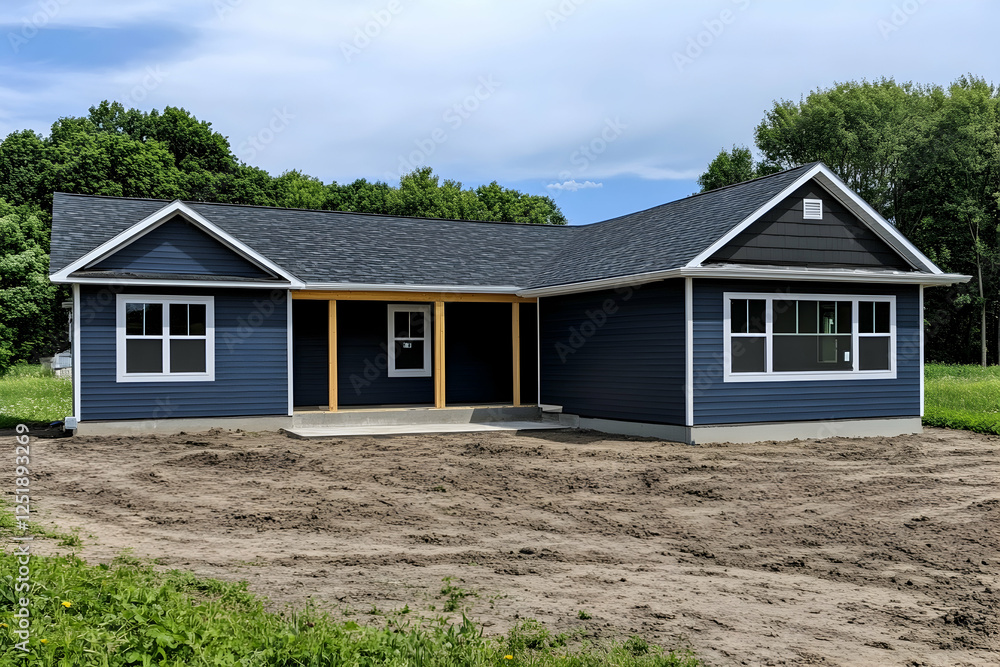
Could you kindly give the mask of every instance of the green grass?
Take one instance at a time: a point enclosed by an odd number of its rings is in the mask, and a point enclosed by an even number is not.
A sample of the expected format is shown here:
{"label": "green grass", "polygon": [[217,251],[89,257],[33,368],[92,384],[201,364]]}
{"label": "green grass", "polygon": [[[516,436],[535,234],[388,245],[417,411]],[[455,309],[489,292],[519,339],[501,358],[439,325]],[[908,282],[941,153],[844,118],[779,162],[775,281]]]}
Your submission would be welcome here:
{"label": "green grass", "polygon": [[[454,624],[445,619],[390,619],[386,627],[365,626],[352,622],[339,622],[313,609],[278,614],[266,611],[262,600],[247,591],[246,582],[231,583],[199,578],[182,571],[160,572],[146,563],[125,555],[106,565],[90,566],[74,555],[35,557],[31,559],[31,653],[23,654],[13,646],[19,640],[11,627],[0,627],[0,663],[39,666],[61,665],[256,666],[386,665],[391,666],[455,666],[516,665],[581,667],[603,665],[630,667],[696,667],[702,664],[688,653],[669,653],[635,636],[623,642],[578,643],[570,648],[567,635],[554,635],[537,621],[524,621],[500,638],[484,638],[481,628],[465,617]],[[0,560],[0,619],[11,626],[16,604],[14,589],[17,564],[12,557]]]}
{"label": "green grass", "polygon": [[56,378],[50,373],[46,373],[40,365],[20,364],[9,369],[4,375],[0,376],[0,428],[10,428],[22,423],[27,424],[46,424],[63,419],[72,413],[72,386],[69,379]]}
{"label": "green grass", "polygon": [[1000,367],[984,367],[973,365],[926,364],[925,369],[925,414],[923,420],[924,425],[961,429],[990,434],[1000,434]]}

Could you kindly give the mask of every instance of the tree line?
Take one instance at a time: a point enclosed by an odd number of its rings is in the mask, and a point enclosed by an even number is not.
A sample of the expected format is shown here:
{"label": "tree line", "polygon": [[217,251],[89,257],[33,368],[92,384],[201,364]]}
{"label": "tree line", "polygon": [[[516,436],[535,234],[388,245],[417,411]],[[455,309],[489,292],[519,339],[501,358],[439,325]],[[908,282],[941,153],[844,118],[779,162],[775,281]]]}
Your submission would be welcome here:
{"label": "tree line", "polygon": [[67,288],[51,285],[47,278],[53,192],[96,195],[187,200],[412,216],[547,224],[567,224],[564,216],[551,197],[526,194],[494,182],[472,189],[452,180],[441,180],[426,166],[403,176],[397,185],[360,179],[345,184],[327,183],[294,169],[277,176],[238,160],[227,138],[182,108],[168,107],[147,112],[106,101],[88,110],[87,116],[58,118],[47,137],[30,130],[13,132],[0,143],[0,374],[15,363],[52,354],[67,347],[66,314],[60,304],[69,297]]}
{"label": "tree line", "polygon": [[698,180],[703,192],[812,162],[822,161],[945,271],[972,275],[970,283],[929,289],[925,293],[925,352],[928,360],[956,363],[1000,363],[1000,90],[984,79],[968,75],[947,86],[898,83],[892,79],[843,83],[812,92],[799,101],[777,100],[754,130],[754,141],[760,160],[744,145],[719,152]]}

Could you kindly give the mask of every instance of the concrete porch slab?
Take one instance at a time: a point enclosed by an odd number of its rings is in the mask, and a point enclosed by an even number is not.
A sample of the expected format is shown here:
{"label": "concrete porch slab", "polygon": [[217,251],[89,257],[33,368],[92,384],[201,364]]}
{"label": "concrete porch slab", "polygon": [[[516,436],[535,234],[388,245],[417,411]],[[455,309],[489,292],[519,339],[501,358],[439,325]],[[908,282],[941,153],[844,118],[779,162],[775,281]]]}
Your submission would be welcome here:
{"label": "concrete porch slab", "polygon": [[297,427],[281,429],[283,432],[292,437],[306,439],[359,436],[420,434],[509,431],[566,429],[564,425],[552,422],[526,421],[499,421],[486,423],[439,423],[380,425],[355,425],[311,427]]}

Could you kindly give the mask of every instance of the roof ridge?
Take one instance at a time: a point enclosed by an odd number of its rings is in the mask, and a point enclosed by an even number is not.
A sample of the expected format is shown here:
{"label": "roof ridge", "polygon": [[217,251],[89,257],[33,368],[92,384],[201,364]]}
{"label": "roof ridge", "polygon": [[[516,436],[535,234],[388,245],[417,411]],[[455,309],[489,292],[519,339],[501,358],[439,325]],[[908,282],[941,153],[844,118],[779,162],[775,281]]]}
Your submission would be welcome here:
{"label": "roof ridge", "polygon": [[687,196],[643,209],[600,221],[583,225],[579,225],[579,227],[592,227],[606,223],[616,221],[643,213],[666,207],[675,205],[694,198],[731,189],[778,176],[786,176],[792,172],[817,165],[822,163],[820,161],[816,161],[778,172],[741,182],[719,187],[708,191],[693,193]]}
{"label": "roof ridge", "polygon": [[241,208],[255,208],[273,211],[284,211],[363,216],[383,218],[393,218],[409,220],[417,220],[437,222],[448,222],[493,224],[541,228],[569,228],[580,227],[586,225],[560,225],[544,223],[529,223],[506,221],[471,219],[425,217],[394,214],[365,212],[271,206],[256,204],[242,204],[227,202],[216,202],[196,200],[187,200],[178,198],[169,200],[156,198],[127,197],[104,195],[94,195],[75,193],[54,192],[53,196],[58,195],[94,199],[108,199],[122,201],[155,202],[167,205],[175,201],[179,201],[186,205],[195,205],[218,206]]}

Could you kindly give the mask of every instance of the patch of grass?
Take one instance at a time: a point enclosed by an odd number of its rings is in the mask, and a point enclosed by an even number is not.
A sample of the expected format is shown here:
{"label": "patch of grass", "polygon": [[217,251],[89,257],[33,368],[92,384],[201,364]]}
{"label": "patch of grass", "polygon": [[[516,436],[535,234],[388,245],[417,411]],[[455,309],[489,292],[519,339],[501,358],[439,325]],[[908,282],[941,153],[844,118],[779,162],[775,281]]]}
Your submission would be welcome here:
{"label": "patch of grass", "polygon": [[588,620],[592,619],[592,615],[586,611],[584,610],[579,610],[577,617],[581,620]]}
{"label": "patch of grass", "polygon": [[452,612],[458,610],[467,597],[478,597],[477,593],[473,591],[469,591],[453,584],[454,577],[445,577],[441,580],[445,583],[440,592],[440,596],[446,598],[443,607],[444,612]]}
{"label": "patch of grass", "polygon": [[[233,583],[201,578],[182,571],[159,572],[149,564],[126,555],[108,564],[90,566],[74,555],[64,556],[34,556],[31,560],[31,652],[25,655],[13,647],[19,640],[12,627],[0,628],[0,663],[32,666],[101,664],[110,667],[153,664],[163,667],[223,665],[293,667],[334,665],[444,667],[506,665],[577,667],[604,665],[627,667],[697,667],[701,663],[688,653],[670,653],[634,637],[624,642],[583,643],[568,649],[565,635],[554,635],[535,620],[524,621],[500,639],[484,638],[481,628],[465,617],[453,624],[441,619],[390,620],[386,627],[363,626],[352,621],[338,622],[310,607],[300,612],[273,613],[265,610],[263,600],[248,592],[246,582]],[[15,558],[0,559],[0,616],[9,620],[17,608],[13,585],[18,565]]]}
{"label": "patch of grass", "polygon": [[990,434],[1000,434],[1000,367],[986,367],[967,365],[926,364],[925,369],[925,414],[923,420],[924,425],[961,429]]}
{"label": "patch of grass", "polygon": [[0,428],[11,428],[19,424],[46,424],[63,419],[72,413],[72,385],[69,379],[57,378],[50,372],[45,372],[40,365],[19,364],[9,369],[4,375],[0,376]]}

